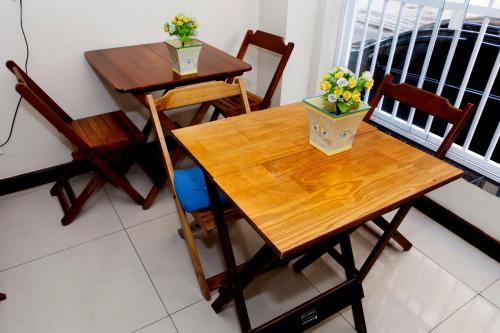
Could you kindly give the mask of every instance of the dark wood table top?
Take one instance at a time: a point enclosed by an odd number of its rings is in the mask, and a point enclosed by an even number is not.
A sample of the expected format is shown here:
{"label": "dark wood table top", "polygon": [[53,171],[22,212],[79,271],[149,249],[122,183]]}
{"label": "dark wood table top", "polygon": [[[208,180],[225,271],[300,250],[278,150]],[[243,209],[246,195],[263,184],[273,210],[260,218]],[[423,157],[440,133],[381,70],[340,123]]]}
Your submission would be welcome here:
{"label": "dark wood table top", "polygon": [[169,89],[188,84],[212,80],[223,80],[228,77],[240,75],[252,69],[250,65],[204,42],[201,52],[198,65],[198,74],[180,75],[172,71],[171,63],[167,48],[164,42],[159,43],[145,44],[89,51],[85,52],[85,56],[88,62],[99,75],[119,92],[124,93],[142,94],[162,89]]}
{"label": "dark wood table top", "polygon": [[254,228],[281,257],[285,257],[396,208],[430,191],[460,177],[463,172],[449,164],[404,143],[363,122],[358,131],[351,150],[329,157],[308,144],[308,121],[305,103],[297,103],[190,127],[174,130],[173,134],[195,160],[214,180],[217,185],[248,219]]}

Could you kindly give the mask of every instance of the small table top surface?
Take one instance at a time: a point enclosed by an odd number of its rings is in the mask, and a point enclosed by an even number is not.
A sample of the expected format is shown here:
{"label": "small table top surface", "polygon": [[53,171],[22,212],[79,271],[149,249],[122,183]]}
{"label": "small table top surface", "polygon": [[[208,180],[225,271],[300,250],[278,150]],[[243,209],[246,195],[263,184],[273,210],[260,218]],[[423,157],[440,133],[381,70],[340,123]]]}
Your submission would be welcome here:
{"label": "small table top surface", "polygon": [[186,75],[180,75],[173,72],[167,47],[163,41],[159,43],[145,44],[89,51],[85,52],[86,59],[96,72],[115,89],[119,92],[140,94],[162,89],[169,89],[183,85],[212,80],[222,80],[228,77],[240,75],[252,69],[250,65],[204,42],[198,64],[198,73]]}
{"label": "small table top surface", "polygon": [[297,103],[267,110],[175,130],[174,135],[199,165],[214,178],[216,184],[244,214],[257,232],[274,248],[281,257],[285,257],[396,208],[430,191],[460,177],[462,171],[390,136],[363,121],[358,131],[351,150],[329,157],[308,144],[308,118],[305,104]]}

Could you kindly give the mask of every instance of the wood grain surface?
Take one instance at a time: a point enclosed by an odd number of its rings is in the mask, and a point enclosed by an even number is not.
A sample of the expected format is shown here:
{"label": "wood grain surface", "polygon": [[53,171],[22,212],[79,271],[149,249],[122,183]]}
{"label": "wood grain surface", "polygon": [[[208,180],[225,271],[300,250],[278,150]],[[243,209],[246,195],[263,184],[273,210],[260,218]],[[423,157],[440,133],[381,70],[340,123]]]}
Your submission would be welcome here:
{"label": "wood grain surface", "polygon": [[86,59],[96,72],[116,90],[123,93],[133,93],[138,94],[163,89],[170,89],[178,86],[211,80],[223,80],[228,77],[240,75],[244,72],[251,70],[250,65],[204,42],[200,55],[198,66],[198,74],[180,75],[172,71],[170,58],[165,43],[146,44],[114,48],[90,51],[85,52]]}
{"label": "wood grain surface", "polygon": [[307,111],[303,102],[173,131],[175,136],[191,155],[195,161],[211,175],[219,187],[243,213],[255,229],[277,252],[281,257],[285,257],[351,227],[356,226],[412,200],[429,191],[460,177],[462,171],[448,164],[379,131],[366,123],[362,123],[351,150],[329,157],[309,145]]}

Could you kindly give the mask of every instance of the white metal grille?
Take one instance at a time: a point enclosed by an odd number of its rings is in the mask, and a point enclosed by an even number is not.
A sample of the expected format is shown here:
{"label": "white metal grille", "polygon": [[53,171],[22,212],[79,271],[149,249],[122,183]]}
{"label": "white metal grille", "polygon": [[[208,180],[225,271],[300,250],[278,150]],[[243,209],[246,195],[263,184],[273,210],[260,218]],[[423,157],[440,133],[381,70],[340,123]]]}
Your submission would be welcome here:
{"label": "white metal grille", "polygon": [[[347,3],[341,43],[340,64],[351,68],[357,73],[368,70],[379,74],[379,80],[384,74],[392,73],[396,81],[409,83],[446,97],[457,107],[462,107],[469,102],[475,103],[477,109],[470,123],[448,153],[448,157],[500,183],[500,148],[497,147],[500,135],[500,89],[497,79],[500,66],[500,0],[432,0],[355,0]],[[435,151],[452,125],[439,124],[431,117],[424,118],[417,110],[405,108],[396,102],[378,108],[373,115],[372,120]],[[365,101],[370,97],[366,94]]]}

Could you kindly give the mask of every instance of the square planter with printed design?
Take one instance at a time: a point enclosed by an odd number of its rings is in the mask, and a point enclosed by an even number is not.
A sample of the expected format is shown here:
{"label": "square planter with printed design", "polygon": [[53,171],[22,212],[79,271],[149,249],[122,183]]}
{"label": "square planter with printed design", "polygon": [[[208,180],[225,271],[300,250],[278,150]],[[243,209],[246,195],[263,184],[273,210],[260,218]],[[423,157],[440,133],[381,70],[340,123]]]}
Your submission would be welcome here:
{"label": "square planter with printed design", "polygon": [[370,106],[360,102],[358,108],[345,113],[337,115],[335,103],[329,103],[321,96],[304,99],[309,111],[309,143],[313,146],[327,155],[333,155],[348,150],[352,148],[352,144],[358,128],[363,118],[368,111]]}
{"label": "square planter with printed design", "polygon": [[307,98],[303,100],[309,108],[309,143],[316,148],[328,155],[333,155],[351,149],[358,127],[371,106],[361,102],[362,93],[372,88],[374,82],[371,73],[367,71],[363,72],[359,77],[349,69],[337,66],[323,74],[320,84],[320,89],[324,91],[323,95]]}
{"label": "square planter with printed design", "polygon": [[199,41],[195,39],[191,39],[188,43],[187,41],[183,47],[180,40],[169,40],[165,42],[167,46],[170,57],[172,63],[172,67],[173,71],[181,75],[184,75],[197,73],[198,65],[198,61],[201,50],[203,44]]}

